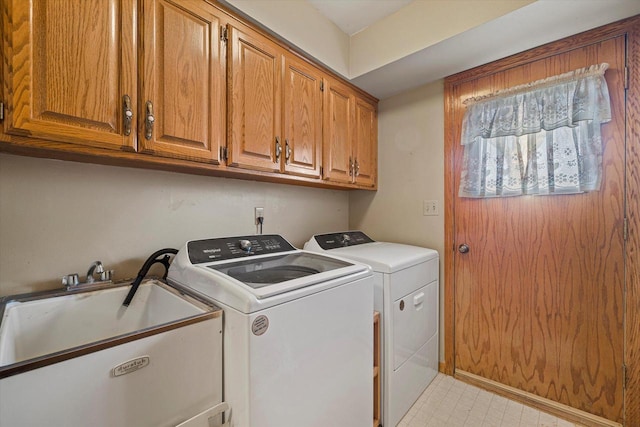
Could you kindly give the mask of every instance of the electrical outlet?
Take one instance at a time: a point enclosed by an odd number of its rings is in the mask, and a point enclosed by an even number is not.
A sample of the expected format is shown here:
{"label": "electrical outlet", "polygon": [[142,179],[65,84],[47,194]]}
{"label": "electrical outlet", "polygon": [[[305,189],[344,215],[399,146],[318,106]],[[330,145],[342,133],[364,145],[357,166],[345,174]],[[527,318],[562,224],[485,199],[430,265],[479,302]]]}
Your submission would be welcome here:
{"label": "electrical outlet", "polygon": [[439,210],[438,201],[436,200],[423,200],[423,216],[438,216],[439,214]]}
{"label": "electrical outlet", "polygon": [[264,220],[264,208],[262,207],[255,207],[255,221],[256,225],[259,224],[259,218],[263,218]]}

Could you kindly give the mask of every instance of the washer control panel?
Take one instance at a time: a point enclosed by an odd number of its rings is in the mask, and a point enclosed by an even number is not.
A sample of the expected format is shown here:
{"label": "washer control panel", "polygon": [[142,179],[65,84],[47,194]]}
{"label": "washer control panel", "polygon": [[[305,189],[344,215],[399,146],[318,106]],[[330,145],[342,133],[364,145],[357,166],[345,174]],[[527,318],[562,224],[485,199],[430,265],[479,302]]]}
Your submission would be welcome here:
{"label": "washer control panel", "polygon": [[318,244],[322,249],[327,250],[345,247],[374,242],[374,241],[361,231],[345,231],[347,232],[332,233],[313,236]]}
{"label": "washer control panel", "polygon": [[296,250],[293,246],[280,235],[254,235],[252,236],[245,236],[199,240],[189,241],[187,245],[189,258],[192,264],[198,264],[257,255],[261,255]]}

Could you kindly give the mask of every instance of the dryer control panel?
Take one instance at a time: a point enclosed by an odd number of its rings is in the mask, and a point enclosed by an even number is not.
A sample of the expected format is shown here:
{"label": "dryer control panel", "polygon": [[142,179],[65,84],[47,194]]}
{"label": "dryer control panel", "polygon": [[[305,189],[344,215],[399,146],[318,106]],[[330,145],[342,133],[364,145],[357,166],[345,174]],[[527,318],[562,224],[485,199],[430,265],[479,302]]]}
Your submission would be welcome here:
{"label": "dryer control panel", "polygon": [[336,249],[339,248],[375,242],[361,231],[345,231],[347,232],[331,233],[329,234],[315,235],[314,238],[320,247],[324,250]]}
{"label": "dryer control panel", "polygon": [[251,236],[243,236],[189,241],[187,244],[189,258],[192,264],[198,264],[244,257],[256,255],[262,255],[274,253],[292,251],[296,249],[280,235],[253,235]]}

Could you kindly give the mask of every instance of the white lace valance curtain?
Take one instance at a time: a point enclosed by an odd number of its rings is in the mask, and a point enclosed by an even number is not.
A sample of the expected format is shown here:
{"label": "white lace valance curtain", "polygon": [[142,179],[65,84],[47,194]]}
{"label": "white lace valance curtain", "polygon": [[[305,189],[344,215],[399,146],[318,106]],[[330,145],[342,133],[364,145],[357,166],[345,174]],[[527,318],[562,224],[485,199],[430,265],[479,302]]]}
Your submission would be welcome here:
{"label": "white lace valance curtain", "polygon": [[610,121],[611,117],[609,94],[604,74],[609,64],[603,63],[546,79],[500,91],[490,95],[466,100],[467,109],[463,121],[461,142],[464,147],[463,165],[459,191],[459,197],[497,197],[530,194],[564,194],[598,190],[600,186],[602,157],[601,124]]}

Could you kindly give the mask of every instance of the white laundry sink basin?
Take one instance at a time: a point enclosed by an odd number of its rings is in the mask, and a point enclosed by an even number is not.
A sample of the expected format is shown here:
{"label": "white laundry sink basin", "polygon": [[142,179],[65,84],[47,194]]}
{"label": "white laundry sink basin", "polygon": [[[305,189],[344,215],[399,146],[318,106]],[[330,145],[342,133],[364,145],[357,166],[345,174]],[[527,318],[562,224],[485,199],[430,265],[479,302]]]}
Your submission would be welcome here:
{"label": "white laundry sink basin", "polygon": [[100,343],[104,345],[115,338],[120,338],[115,344],[147,336],[151,333],[158,332],[157,328],[163,326],[165,330],[179,325],[178,321],[207,313],[207,309],[189,302],[172,288],[159,281],[149,281],[141,285],[129,307],[123,307],[122,303],[129,289],[128,285],[77,293],[56,293],[49,297],[12,301],[8,302],[5,306],[0,325],[0,367],[56,353],[81,350],[87,345]]}
{"label": "white laundry sink basin", "polygon": [[0,298],[0,425],[15,426],[49,425],[109,427],[116,425],[160,427],[174,426],[222,403],[222,310],[182,294],[174,288],[158,280],[149,280],[141,284],[131,304],[123,308],[122,303],[129,290],[127,284],[111,285],[104,289],[49,292]]}

